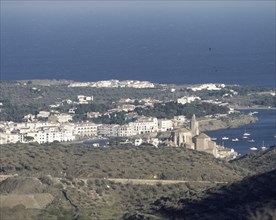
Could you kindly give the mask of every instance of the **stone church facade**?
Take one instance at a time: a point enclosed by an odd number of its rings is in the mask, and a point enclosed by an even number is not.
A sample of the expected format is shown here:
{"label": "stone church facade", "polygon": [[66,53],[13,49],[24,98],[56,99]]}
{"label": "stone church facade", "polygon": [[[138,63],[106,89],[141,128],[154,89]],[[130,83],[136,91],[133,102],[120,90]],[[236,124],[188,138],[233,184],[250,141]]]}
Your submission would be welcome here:
{"label": "stone church facade", "polygon": [[172,131],[170,140],[172,141],[174,146],[179,147],[187,147],[185,148],[201,151],[207,152],[213,154],[216,158],[218,153],[218,148],[217,144],[213,141],[211,139],[208,135],[199,132],[199,124],[194,114],[193,116],[190,123],[190,130],[183,128],[176,129]]}

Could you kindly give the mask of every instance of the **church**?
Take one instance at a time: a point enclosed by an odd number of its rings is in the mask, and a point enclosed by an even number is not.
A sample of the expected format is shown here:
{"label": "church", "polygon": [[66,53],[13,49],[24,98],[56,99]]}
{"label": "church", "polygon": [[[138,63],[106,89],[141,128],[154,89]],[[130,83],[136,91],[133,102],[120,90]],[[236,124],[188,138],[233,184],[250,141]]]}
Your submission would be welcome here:
{"label": "church", "polygon": [[190,130],[189,130],[185,128],[179,128],[172,131],[170,140],[172,141],[174,146],[179,147],[186,147],[186,148],[195,150],[202,151],[213,154],[216,158],[218,155],[218,150],[219,146],[213,141],[211,139],[208,135],[199,132],[199,124],[194,114],[193,116],[190,123]]}

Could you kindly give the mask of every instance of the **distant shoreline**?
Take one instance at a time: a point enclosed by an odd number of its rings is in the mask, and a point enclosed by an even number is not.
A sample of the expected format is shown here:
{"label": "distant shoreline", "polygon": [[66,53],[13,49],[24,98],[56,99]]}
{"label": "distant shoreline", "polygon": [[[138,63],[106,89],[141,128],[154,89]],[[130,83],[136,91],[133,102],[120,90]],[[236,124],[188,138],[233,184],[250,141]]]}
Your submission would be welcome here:
{"label": "distant shoreline", "polygon": [[172,83],[172,82],[167,83],[163,82],[156,82],[149,79],[101,79],[94,81],[88,80],[90,81],[77,81],[74,79],[68,79],[62,78],[58,79],[52,78],[54,79],[47,79],[45,78],[41,79],[35,78],[33,79],[8,79],[0,80],[0,82],[6,82],[8,83],[12,82],[23,83],[32,82],[34,86],[35,85],[46,84],[46,83],[55,85],[58,84],[65,84],[76,83],[81,82],[79,83],[92,82],[102,81],[117,80],[121,81],[128,80],[147,81],[152,83],[156,85],[163,85],[179,87],[184,86],[196,86],[204,84],[224,84],[228,86],[242,86],[264,88],[274,88],[274,86],[266,85],[262,85],[242,84],[230,82],[229,83],[220,81],[221,82],[215,82],[217,81],[212,82],[208,81],[206,82],[184,83],[176,82]]}
{"label": "distant shoreline", "polygon": [[240,110],[276,110],[276,107],[274,107],[260,106],[259,107],[257,106],[253,107],[235,107],[235,109]]}

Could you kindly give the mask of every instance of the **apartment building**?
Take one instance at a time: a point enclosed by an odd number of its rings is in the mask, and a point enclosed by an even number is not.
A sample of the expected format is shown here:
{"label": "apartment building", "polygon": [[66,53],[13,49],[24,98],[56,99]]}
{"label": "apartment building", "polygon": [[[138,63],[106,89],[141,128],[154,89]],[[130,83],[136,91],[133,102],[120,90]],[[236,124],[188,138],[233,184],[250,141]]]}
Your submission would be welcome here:
{"label": "apartment building", "polygon": [[97,136],[97,130],[99,125],[89,122],[85,123],[81,123],[75,124],[74,130],[74,134],[78,135],[79,136]]}

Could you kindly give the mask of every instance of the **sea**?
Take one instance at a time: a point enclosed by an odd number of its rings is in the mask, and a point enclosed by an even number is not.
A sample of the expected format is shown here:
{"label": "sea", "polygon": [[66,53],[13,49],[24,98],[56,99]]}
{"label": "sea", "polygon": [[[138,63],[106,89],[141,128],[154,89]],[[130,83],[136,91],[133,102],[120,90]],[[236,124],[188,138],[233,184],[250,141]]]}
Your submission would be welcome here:
{"label": "sea", "polygon": [[218,83],[275,87],[275,1],[269,1],[101,1],[1,1],[1,80],[40,79],[66,79],[78,81],[93,81],[115,79],[123,80],[127,79],[146,80],[158,83],[187,84],[210,83]]}
{"label": "sea", "polygon": [[[276,146],[276,109],[251,109],[249,110],[241,110],[242,113],[247,114],[251,112],[259,112],[253,115],[258,117],[258,122],[239,127],[237,128],[225,129],[214,131],[206,132],[206,134],[212,138],[217,138],[216,143],[223,146],[233,149],[240,154],[245,154],[257,151],[249,149],[255,147],[259,151],[261,151],[263,146],[267,148],[272,146]],[[243,139],[243,135],[245,132],[250,134],[247,139]],[[222,140],[223,136],[229,138],[228,140]],[[240,141],[232,141],[232,139],[236,139],[236,137]]]}

